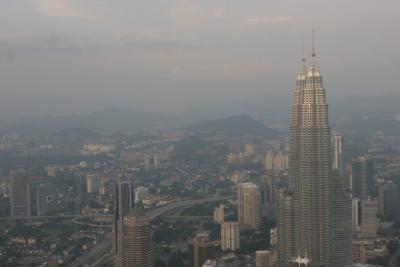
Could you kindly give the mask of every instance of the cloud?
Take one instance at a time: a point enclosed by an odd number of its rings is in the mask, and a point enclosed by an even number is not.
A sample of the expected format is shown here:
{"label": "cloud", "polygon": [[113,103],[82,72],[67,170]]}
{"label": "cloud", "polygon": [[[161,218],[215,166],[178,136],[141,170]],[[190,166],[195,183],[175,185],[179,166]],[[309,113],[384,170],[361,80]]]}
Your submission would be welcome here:
{"label": "cloud", "polygon": [[32,0],[34,4],[37,9],[41,14],[49,17],[70,18],[72,17],[89,19],[94,17],[81,9],[71,0]]}
{"label": "cloud", "polygon": [[282,16],[283,17],[259,17],[247,18],[243,20],[244,23],[249,24],[257,25],[268,24],[277,24],[286,23],[290,23],[294,20],[290,17],[286,17]]}

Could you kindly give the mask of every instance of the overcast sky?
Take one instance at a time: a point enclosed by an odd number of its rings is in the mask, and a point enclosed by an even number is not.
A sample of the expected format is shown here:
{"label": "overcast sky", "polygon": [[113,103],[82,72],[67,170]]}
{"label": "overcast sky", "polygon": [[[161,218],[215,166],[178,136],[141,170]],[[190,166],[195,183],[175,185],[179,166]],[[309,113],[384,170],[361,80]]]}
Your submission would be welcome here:
{"label": "overcast sky", "polygon": [[305,37],[306,55],[310,54],[312,28],[316,31],[316,43],[318,60],[329,97],[399,93],[400,47],[400,1],[396,0],[211,0],[16,0],[0,0],[0,118],[21,117],[45,114],[67,114],[100,110],[106,107],[116,107],[171,114],[202,112],[223,106],[237,106],[239,113],[253,103],[268,102],[268,96],[291,96],[302,55],[302,35]]}

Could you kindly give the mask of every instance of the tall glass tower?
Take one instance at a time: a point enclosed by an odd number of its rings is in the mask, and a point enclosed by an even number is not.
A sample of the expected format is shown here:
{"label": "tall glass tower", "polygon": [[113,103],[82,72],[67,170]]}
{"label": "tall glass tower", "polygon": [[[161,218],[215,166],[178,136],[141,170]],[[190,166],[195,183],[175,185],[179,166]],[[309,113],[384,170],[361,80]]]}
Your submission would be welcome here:
{"label": "tall glass tower", "polygon": [[[334,257],[342,257],[342,255],[335,255],[336,242],[334,236],[334,229],[338,224],[333,221],[336,207],[344,206],[352,208],[350,201],[337,204],[337,197],[344,199],[344,191],[335,187],[336,181],[333,177],[331,151],[331,131],[328,118],[328,106],[326,102],[326,94],[323,86],[321,73],[316,61],[315,53],[313,52],[310,65],[307,67],[303,58],[303,64],[298,76],[292,104],[292,119],[289,134],[290,143],[289,166],[289,173],[290,177],[289,190],[293,199],[294,225],[281,224],[278,220],[278,226],[293,227],[295,233],[290,241],[286,238],[278,239],[282,242],[290,242],[294,245],[294,249],[278,250],[280,266],[287,266],[287,262],[299,256],[310,259],[310,266],[343,267],[352,262],[347,253],[340,263],[332,261]],[[341,247],[347,249],[351,252],[351,231],[349,238],[341,238],[343,243]],[[346,226],[348,222],[351,230],[351,214],[347,213],[337,219],[346,221],[340,227]],[[278,205],[278,214],[286,214],[285,205]],[[278,245],[278,247],[287,248],[288,245]],[[296,251],[296,255],[288,255],[294,251]]]}

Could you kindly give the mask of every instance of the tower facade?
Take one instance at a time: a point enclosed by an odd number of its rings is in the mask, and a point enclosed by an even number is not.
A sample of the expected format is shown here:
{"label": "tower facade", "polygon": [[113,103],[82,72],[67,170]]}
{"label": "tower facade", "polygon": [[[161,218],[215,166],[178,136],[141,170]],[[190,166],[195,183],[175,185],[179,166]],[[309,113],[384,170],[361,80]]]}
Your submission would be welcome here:
{"label": "tower facade", "polygon": [[127,178],[122,176],[116,181],[115,186],[115,198],[113,234],[113,250],[115,254],[120,255],[121,251],[122,243],[122,227],[124,218],[129,212],[133,210],[134,204],[134,189],[133,184],[131,180]]}
{"label": "tower facade", "polygon": [[31,216],[31,186],[30,175],[28,170],[22,167],[16,167],[10,171],[11,195],[11,217],[22,217]]}
{"label": "tower facade", "polygon": [[221,248],[223,251],[228,250],[235,251],[239,249],[240,247],[240,238],[239,223],[237,222],[223,222],[221,225]]}
{"label": "tower facade", "polygon": [[[332,171],[332,154],[331,131],[328,116],[328,106],[326,102],[326,93],[323,87],[322,78],[314,53],[310,64],[307,68],[303,61],[303,65],[298,76],[292,102],[292,118],[289,133],[289,144],[290,148],[289,157],[289,191],[291,195],[281,196],[280,200],[285,202],[278,204],[278,255],[281,266],[287,266],[286,258],[306,257],[311,261],[308,266],[343,267],[352,263],[351,252],[351,199],[345,195],[344,185],[338,183],[338,179],[333,178]],[[279,237],[280,233],[288,233],[292,228],[294,232],[293,236]],[[346,230],[340,238],[335,238],[340,229]],[[285,217],[293,218],[294,223],[282,221]],[[340,263],[333,262],[334,257],[342,258]],[[337,209],[345,207],[345,211],[341,212]],[[289,210],[293,209],[292,216]]]}
{"label": "tower facade", "polygon": [[238,203],[238,216],[240,225],[252,229],[258,229],[260,225],[260,219],[261,199],[260,188],[256,184],[250,183],[242,183],[238,185],[237,193]]}
{"label": "tower facade", "polygon": [[363,157],[354,158],[352,162],[352,188],[353,196],[362,200],[366,200],[370,197],[372,197],[373,192],[373,165],[372,161],[367,158],[362,156]]}
{"label": "tower facade", "polygon": [[121,259],[121,263],[122,267],[153,267],[153,245],[151,227],[149,218],[141,214],[135,213],[129,213],[123,220],[123,229]]}

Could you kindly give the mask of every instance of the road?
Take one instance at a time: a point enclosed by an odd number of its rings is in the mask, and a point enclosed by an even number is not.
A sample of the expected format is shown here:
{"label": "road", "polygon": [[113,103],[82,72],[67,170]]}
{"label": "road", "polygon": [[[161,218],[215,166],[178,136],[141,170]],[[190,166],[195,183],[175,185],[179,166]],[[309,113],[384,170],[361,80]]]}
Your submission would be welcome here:
{"label": "road", "polygon": [[[73,267],[86,266],[90,266],[95,262],[96,262],[98,258],[103,256],[110,251],[110,247],[111,233],[107,233],[105,240],[96,245],[85,254],[76,258],[72,263],[67,266]],[[146,216],[153,220],[164,214],[180,208],[193,206],[194,205],[210,202],[220,201],[223,200],[231,199],[235,196],[226,196],[222,197],[215,197],[193,200],[186,200],[172,203],[156,209],[146,212]]]}

